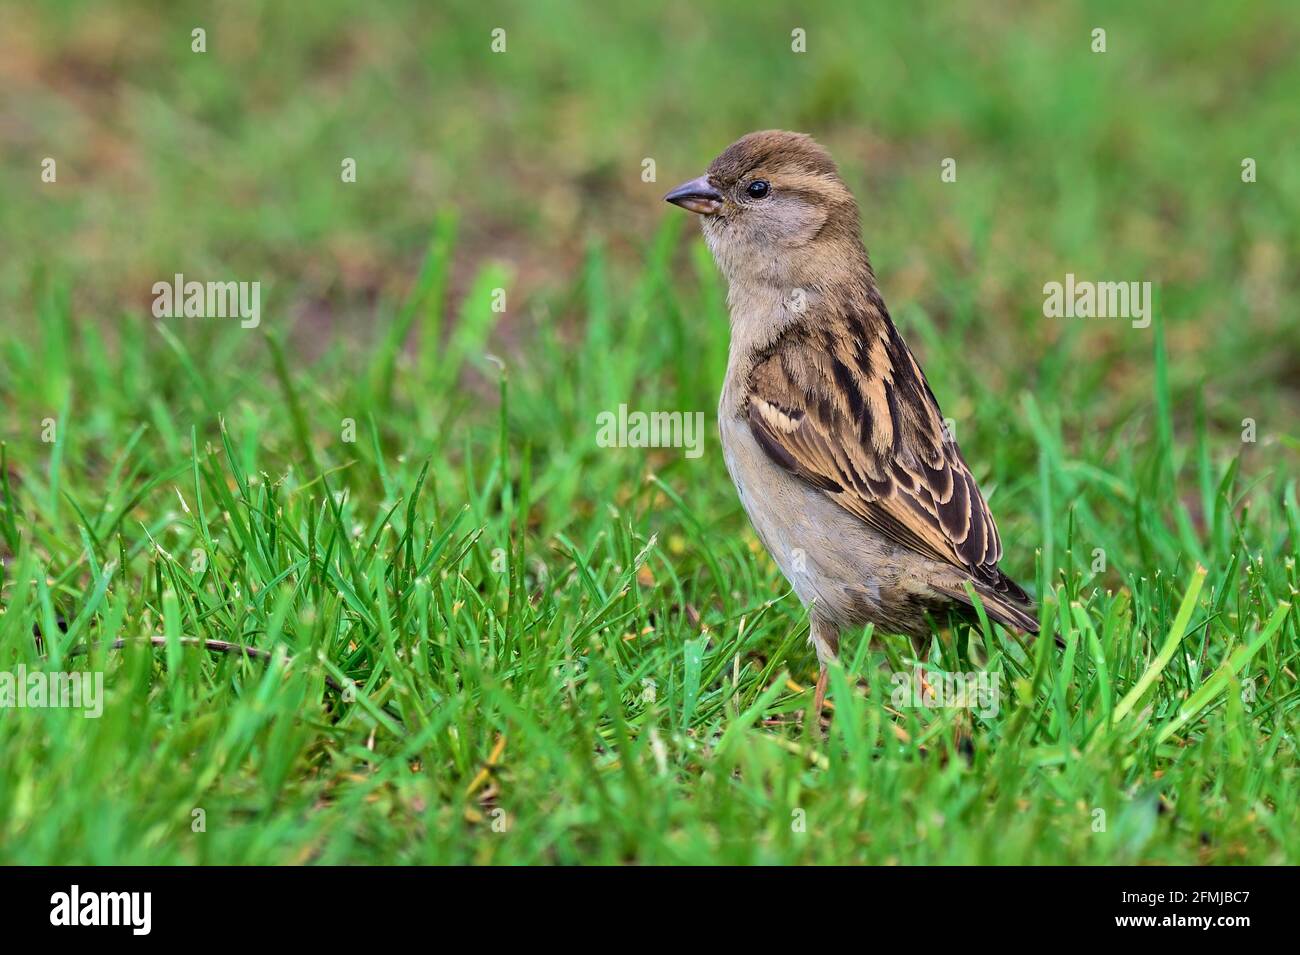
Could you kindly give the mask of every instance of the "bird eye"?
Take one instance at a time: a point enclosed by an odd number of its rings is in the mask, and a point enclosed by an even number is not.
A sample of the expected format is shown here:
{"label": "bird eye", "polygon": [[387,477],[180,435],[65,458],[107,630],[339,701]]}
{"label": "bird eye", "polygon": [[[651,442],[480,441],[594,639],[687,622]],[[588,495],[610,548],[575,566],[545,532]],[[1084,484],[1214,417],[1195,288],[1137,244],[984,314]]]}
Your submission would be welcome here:
{"label": "bird eye", "polygon": [[749,197],[753,199],[762,199],[768,194],[770,186],[766,180],[756,179],[749,184],[746,188],[746,192]]}

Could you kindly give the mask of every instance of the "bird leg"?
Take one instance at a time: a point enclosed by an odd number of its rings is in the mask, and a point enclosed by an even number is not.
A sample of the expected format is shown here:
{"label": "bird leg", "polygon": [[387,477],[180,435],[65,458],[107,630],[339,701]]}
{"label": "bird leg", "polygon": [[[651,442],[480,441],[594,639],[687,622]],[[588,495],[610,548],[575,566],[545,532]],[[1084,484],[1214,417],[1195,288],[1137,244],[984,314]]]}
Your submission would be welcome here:
{"label": "bird leg", "polygon": [[814,696],[812,717],[813,721],[819,725],[824,706],[829,677],[828,664],[836,656],[840,635],[837,627],[814,616],[811,621],[810,630],[810,639],[816,651],[820,668]]}
{"label": "bird leg", "polygon": [[820,668],[820,671],[816,686],[813,705],[813,709],[814,719],[819,719],[823,710],[825,694],[827,689],[829,672],[827,666],[823,663]]}

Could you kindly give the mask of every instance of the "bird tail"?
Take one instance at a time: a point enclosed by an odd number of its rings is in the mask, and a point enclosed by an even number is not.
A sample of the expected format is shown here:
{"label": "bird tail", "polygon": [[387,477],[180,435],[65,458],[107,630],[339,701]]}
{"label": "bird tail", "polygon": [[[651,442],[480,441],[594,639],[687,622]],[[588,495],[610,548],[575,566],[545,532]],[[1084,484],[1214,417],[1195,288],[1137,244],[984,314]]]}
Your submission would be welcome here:
{"label": "bird tail", "polygon": [[[1035,615],[1036,608],[1027,594],[1013,581],[999,571],[999,579],[996,585],[966,578],[970,582],[989,618],[1007,627],[1032,635],[1038,635],[1040,627]],[[973,601],[961,582],[942,581],[933,583],[936,588],[969,608],[971,616],[975,616]]]}

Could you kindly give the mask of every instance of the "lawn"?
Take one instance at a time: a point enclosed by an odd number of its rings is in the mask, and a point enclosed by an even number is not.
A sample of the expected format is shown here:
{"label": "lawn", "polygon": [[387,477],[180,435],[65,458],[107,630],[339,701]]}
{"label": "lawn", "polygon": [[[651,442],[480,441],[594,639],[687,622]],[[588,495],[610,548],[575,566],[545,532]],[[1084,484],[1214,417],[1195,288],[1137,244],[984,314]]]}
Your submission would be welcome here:
{"label": "lawn", "polygon": [[[1300,166],[1293,160],[1300,12],[1291,5],[1008,4],[1002,12],[964,6],[685,4],[359,4],[46,3],[5,10],[0,62],[0,671],[102,674],[102,715],[52,707],[0,707],[0,863],[179,864],[485,863],[1275,864],[1300,862],[1298,491],[1300,452]],[[743,132],[767,126],[807,130],[829,146],[862,207],[864,233],[887,303],[926,373],[1000,525],[1008,571],[1038,598],[1044,637],[1034,642],[985,625],[936,632],[923,664],[930,684],[971,673],[999,690],[989,706],[924,705],[895,691],[916,664],[906,638],[846,636],[823,733],[806,719],[817,669],[802,608],[750,529],[725,471],[713,422],[727,351],[726,290],[692,222],[660,198]],[[1066,278],[1152,282],[1153,321],[1047,317],[1042,287]],[[153,316],[154,283],[186,279],[261,282],[261,320]],[[620,408],[705,414],[704,450],[602,446],[597,421]],[[214,640],[265,651],[221,653]]]}

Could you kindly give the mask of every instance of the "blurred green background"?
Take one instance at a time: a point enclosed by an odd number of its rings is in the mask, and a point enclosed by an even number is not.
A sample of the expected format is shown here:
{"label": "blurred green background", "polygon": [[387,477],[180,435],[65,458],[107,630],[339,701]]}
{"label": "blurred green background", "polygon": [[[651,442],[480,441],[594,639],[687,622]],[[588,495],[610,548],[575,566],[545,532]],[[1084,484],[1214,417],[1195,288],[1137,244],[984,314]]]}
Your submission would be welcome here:
{"label": "blurred green background", "polygon": [[[1073,272],[1080,277],[1153,280],[1158,286],[1177,384],[1197,388],[1212,417],[1233,428],[1244,414],[1276,422],[1295,414],[1300,397],[1295,290],[1300,167],[1294,160],[1300,14],[1292,4],[1069,3],[939,4],[647,4],[439,2],[321,3],[6,3],[0,46],[2,169],[0,180],[0,283],[9,323],[30,300],[38,266],[69,276],[79,319],[107,322],[146,306],[153,281],[176,272],[263,280],[269,322],[310,340],[335,335],[364,338],[375,326],[376,303],[409,291],[438,211],[461,214],[452,300],[483,259],[509,264],[515,303],[570,286],[590,239],[606,244],[616,267],[639,270],[647,240],[671,212],[659,200],[666,188],[697,173],[726,144],[754,127],[808,130],[829,146],[861,200],[867,243],[895,313],[919,304],[946,334],[966,335],[973,366],[1011,386],[1058,374],[1089,399],[1088,429],[1121,425],[1128,396],[1145,396],[1149,337],[1106,323],[1035,322],[1043,283]],[[531,309],[514,307],[499,334],[506,343],[520,339]],[[37,176],[44,156],[58,160],[58,187],[43,187]],[[357,159],[358,182],[340,184],[341,158]],[[190,29],[206,28],[208,53],[190,52]],[[957,159],[958,183],[940,183],[939,162]],[[1258,161],[1258,182],[1240,182],[1242,157]],[[1091,53],[1091,29],[1107,29],[1107,53]],[[507,52],[490,53],[492,29],[506,29]],[[793,28],[806,30],[807,53],[791,53]],[[642,182],[642,159],[655,159],[658,182]],[[1081,355],[1113,356],[1096,370],[1077,364]]]}

